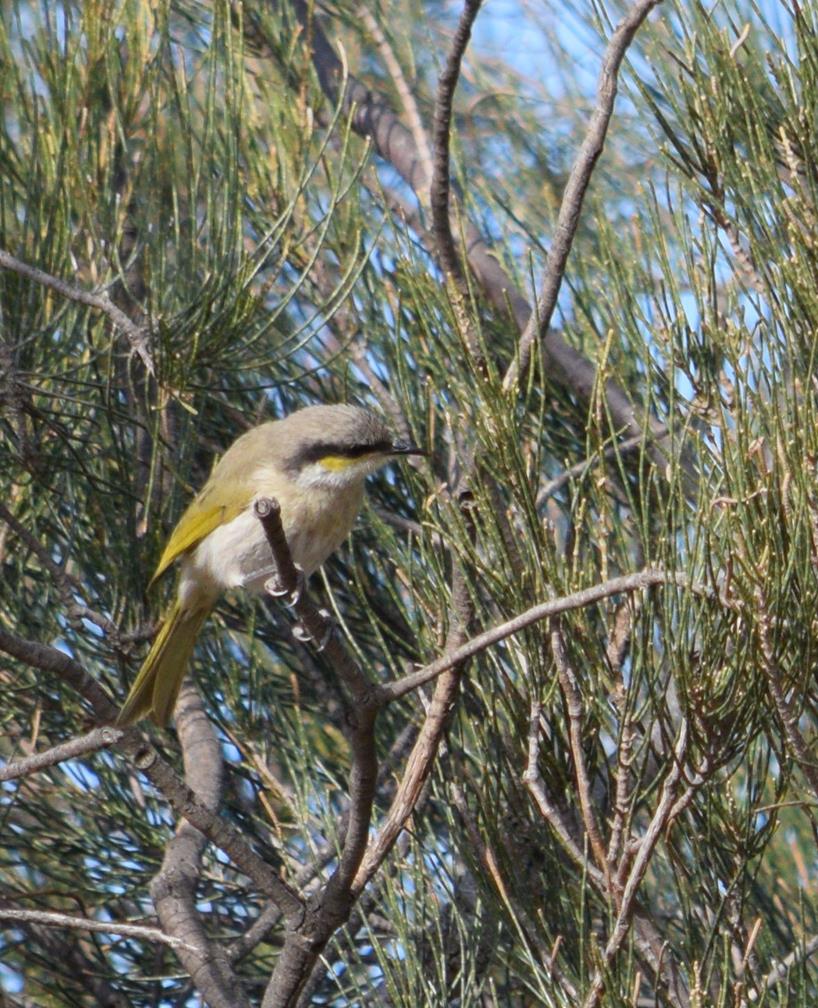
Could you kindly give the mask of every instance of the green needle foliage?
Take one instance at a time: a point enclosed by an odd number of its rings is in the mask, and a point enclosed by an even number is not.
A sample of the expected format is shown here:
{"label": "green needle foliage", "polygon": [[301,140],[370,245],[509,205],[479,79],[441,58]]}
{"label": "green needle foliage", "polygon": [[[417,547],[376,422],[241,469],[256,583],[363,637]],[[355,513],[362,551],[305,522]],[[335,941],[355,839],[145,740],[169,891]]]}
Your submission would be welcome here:
{"label": "green needle foliage", "polygon": [[[8,0],[0,24],[0,250],[66,284],[62,289],[0,259],[0,751],[9,778],[0,789],[0,986],[8,1006],[302,1005],[489,1008],[811,1006],[818,996],[818,873],[816,869],[818,565],[816,334],[818,330],[818,16],[811,5],[661,3],[641,27],[621,69],[615,114],[580,217],[550,330],[517,387],[503,381],[519,350],[514,298],[537,299],[567,180],[596,102],[593,81],[622,8],[555,4],[481,11],[454,98],[452,228],[461,256],[473,255],[472,223],[507,276],[499,298],[475,268],[460,286],[441,270],[422,169],[413,192],[398,157],[412,145],[417,166],[428,157],[437,90],[461,10],[400,0],[384,5],[123,1],[51,4]],[[379,766],[368,832],[371,850],[403,809],[392,844],[316,947],[298,991],[269,980],[292,951],[292,932],[234,857],[180,823],[171,800],[115,740],[22,775],[12,764],[88,733],[101,720],[92,689],[65,671],[69,655],[118,706],[132,682],[173,586],[145,591],[167,535],[219,455],[246,428],[310,403],[347,401],[380,409],[430,456],[380,473],[352,538],[309,584],[348,652],[374,684],[389,685],[478,634],[543,604],[643,570],[653,577],[525,625],[380,709],[372,730]],[[321,912],[354,815],[350,700],[324,651],[290,633],[294,617],[283,606],[239,593],[224,598],[200,637],[183,701],[201,713],[214,805],[263,862]],[[189,781],[201,779],[189,736],[145,728],[164,760]],[[375,128],[355,81],[407,125],[399,151]],[[584,379],[555,361],[559,340],[593,366]],[[322,74],[320,37],[341,57],[341,73]]]}

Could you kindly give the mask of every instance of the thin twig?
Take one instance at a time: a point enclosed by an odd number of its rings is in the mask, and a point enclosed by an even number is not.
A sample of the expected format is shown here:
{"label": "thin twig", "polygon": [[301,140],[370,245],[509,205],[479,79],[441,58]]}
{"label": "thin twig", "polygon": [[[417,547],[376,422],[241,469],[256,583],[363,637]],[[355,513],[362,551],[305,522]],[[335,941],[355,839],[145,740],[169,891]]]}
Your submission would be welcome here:
{"label": "thin twig", "polygon": [[29,280],[54,290],[65,298],[88,306],[103,312],[127,337],[133,350],[140,358],[149,374],[153,375],[155,371],[145,331],[138,326],[105,295],[95,294],[74,286],[39,269],[17,259],[4,250],[0,250],[0,268],[8,269]]}
{"label": "thin twig", "polygon": [[418,671],[409,674],[393,683],[379,687],[377,692],[380,703],[385,704],[406,694],[430,681],[459,662],[474,655],[537,622],[560,613],[588,606],[613,595],[640,590],[659,585],[674,585],[709,598],[716,596],[709,587],[696,583],[682,572],[668,572],[654,568],[647,568],[641,571],[611,579],[600,584],[534,606],[519,615],[476,636],[449,654],[445,654]]}
{"label": "thin twig", "polygon": [[613,33],[606,48],[599,76],[597,98],[587,130],[566,184],[536,306],[519,340],[517,355],[507,370],[503,383],[505,390],[515,387],[528,370],[534,344],[539,340],[546,342],[571,248],[578,226],[585,194],[598,158],[602,152],[616,97],[618,72],[627,50],[648,14],[662,0],[638,0]]}
{"label": "thin twig", "polygon": [[[381,96],[346,71],[314,14],[314,7],[305,0],[294,0],[294,10],[305,36],[311,44],[313,62],[322,90],[333,105],[340,103],[351,118],[351,126],[358,134],[371,140],[377,154],[390,164],[416,194],[426,193],[431,181],[423,158],[415,145],[412,135]],[[510,311],[520,332],[524,331],[529,321],[536,318],[528,301],[502,266],[500,260],[473,225],[464,220],[463,228],[469,266],[478,283],[498,313],[505,317]],[[595,366],[556,332],[551,332],[543,344],[546,364],[552,374],[587,404],[597,386],[597,374]],[[606,403],[614,425],[629,436],[645,435],[643,418],[621,386],[610,380],[605,385]],[[667,458],[657,449],[651,456],[661,460],[663,474]],[[647,435],[660,441],[665,433],[656,433],[652,424]],[[257,22],[253,22],[252,32],[263,31]]]}
{"label": "thin twig", "polygon": [[609,867],[605,847],[593,809],[590,781],[587,771],[582,743],[582,719],[583,711],[581,694],[575,674],[568,661],[558,622],[555,618],[551,624],[551,648],[557,671],[558,680],[567,706],[569,737],[582,819],[586,834],[597,865],[606,877],[606,884],[610,888]]}
{"label": "thin twig", "polygon": [[0,920],[23,924],[36,924],[48,927],[63,928],[114,935],[161,943],[178,950],[200,953],[201,950],[157,928],[114,921],[100,921],[52,911],[18,909],[0,904]]}
{"label": "thin twig", "polygon": [[119,745],[132,760],[135,767],[146,775],[168,802],[177,818],[185,818],[230,858],[234,865],[252,881],[259,891],[274,901],[280,908],[289,927],[297,927],[307,912],[304,902],[296,891],[278,876],[274,868],[266,863],[250,846],[238,830],[201,802],[197,796],[134,728],[123,730],[111,728],[119,737]]}
{"label": "thin twig", "polygon": [[440,76],[436,93],[433,128],[433,148],[434,152],[433,173],[430,185],[430,203],[434,233],[440,262],[444,273],[450,275],[464,294],[464,275],[452,234],[450,222],[450,154],[451,124],[453,97],[459,79],[462,59],[469,41],[473,24],[481,4],[481,0],[466,0],[443,70]]}
{"label": "thin twig", "polygon": [[565,851],[579,868],[586,873],[601,895],[606,894],[606,881],[604,873],[588,860],[561,814],[548,796],[539,767],[541,704],[535,696],[531,702],[529,724],[527,764],[521,780],[531,795],[542,817],[551,827]]}
{"label": "thin twig", "polygon": [[632,621],[629,600],[618,606],[612,632],[606,650],[606,655],[615,678],[615,682],[612,700],[619,717],[620,726],[616,757],[612,806],[613,812],[609,833],[607,856],[609,865],[613,866],[621,854],[621,844],[631,818],[631,777],[633,738],[632,716],[627,694],[627,688],[622,670],[627,644],[630,639]]}
{"label": "thin twig", "polygon": [[114,742],[109,729],[97,727],[88,733],[38,753],[7,763],[0,767],[0,782],[20,778],[77,757],[109,747]]}
{"label": "thin twig", "polygon": [[99,721],[114,720],[117,712],[117,707],[99,683],[85,671],[81,664],[59,649],[34,641],[27,640],[0,628],[0,650],[32,667],[56,676],[71,687],[88,701]]}
{"label": "thin twig", "polygon": [[372,702],[373,685],[337,638],[331,619],[320,611],[309,598],[301,582],[301,576],[293,561],[283,530],[278,502],[270,498],[261,498],[255,502],[255,513],[264,528],[276,567],[276,577],[268,590],[274,598],[289,597],[291,607],[301,627],[300,639],[314,642],[332,665],[336,673],[349,689],[356,704]]}
{"label": "thin twig", "polygon": [[[438,680],[422,726],[405,766],[404,772],[387,814],[378,832],[369,845],[353,886],[356,894],[363,890],[391,849],[416,807],[436,759],[445,730],[450,721],[460,688],[460,683],[465,667],[465,659],[442,674]],[[466,638],[474,613],[468,582],[460,560],[455,560],[452,575],[452,598],[450,610],[450,627],[445,645],[445,653],[455,651]],[[470,538],[474,536],[474,523],[468,504],[469,496],[461,492],[459,496],[460,507]]]}

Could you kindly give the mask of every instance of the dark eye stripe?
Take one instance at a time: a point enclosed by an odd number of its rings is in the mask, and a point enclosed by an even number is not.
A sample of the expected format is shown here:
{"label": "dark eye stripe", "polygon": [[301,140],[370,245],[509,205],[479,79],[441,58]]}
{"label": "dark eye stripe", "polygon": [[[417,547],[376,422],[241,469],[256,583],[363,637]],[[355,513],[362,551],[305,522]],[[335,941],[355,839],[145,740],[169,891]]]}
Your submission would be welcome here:
{"label": "dark eye stripe", "polygon": [[338,456],[353,459],[362,457],[369,454],[389,452],[392,448],[392,444],[387,440],[354,445],[329,442],[319,443],[308,446],[299,453],[296,461],[298,465],[308,464],[330,456]]}

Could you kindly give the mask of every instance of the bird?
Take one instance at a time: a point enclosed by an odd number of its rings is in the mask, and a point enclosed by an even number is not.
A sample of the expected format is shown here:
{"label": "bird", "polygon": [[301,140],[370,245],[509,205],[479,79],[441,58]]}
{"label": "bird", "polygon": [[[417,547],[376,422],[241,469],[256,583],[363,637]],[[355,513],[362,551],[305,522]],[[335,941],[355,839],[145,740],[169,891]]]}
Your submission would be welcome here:
{"label": "bird", "polygon": [[160,727],[169,723],[198,634],[223,591],[240,587],[261,594],[275,566],[265,533],[252,507],[261,496],[277,499],[285,537],[293,559],[305,578],[324,563],[347,537],[363,502],[365,478],[396,457],[426,454],[413,443],[395,438],[381,415],[351,404],[323,405],[304,407],[281,419],[263,423],[238,437],[218,462],[200,492],[193,499],[172,532],[149,585],[153,585],[176,561],[180,569],[175,598],[141,667],[115,722],[120,727],[131,725],[148,716]]}

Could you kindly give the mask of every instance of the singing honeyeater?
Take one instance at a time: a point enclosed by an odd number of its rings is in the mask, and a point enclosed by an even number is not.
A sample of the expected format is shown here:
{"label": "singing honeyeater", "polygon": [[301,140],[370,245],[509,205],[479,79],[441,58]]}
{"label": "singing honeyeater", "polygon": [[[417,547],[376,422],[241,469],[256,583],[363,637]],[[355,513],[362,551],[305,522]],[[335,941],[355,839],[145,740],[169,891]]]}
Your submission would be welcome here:
{"label": "singing honeyeater", "polygon": [[395,456],[424,453],[414,445],[394,439],[383,420],[369,411],[349,405],[307,406],[283,419],[258,426],[239,437],[214,468],[209,480],[185,511],[167,543],[151,582],[158,578],[178,559],[180,575],[175,599],[142,666],[116,721],[125,726],[150,714],[157,724],[166,724],[175,705],[187,664],[201,627],[223,590],[242,586],[259,593],[272,573],[273,558],[262,527],[253,510],[253,501],[262,496],[278,499],[285,536],[293,559],[306,576],[319,567],[347,536],[363,501],[364,479]]}

